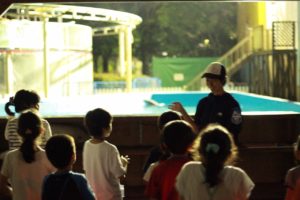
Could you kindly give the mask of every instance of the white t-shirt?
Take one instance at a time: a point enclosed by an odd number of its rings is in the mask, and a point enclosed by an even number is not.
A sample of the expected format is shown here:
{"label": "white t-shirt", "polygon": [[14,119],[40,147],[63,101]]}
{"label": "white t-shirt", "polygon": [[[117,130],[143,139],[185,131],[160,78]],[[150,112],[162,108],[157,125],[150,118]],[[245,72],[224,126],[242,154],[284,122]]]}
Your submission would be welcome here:
{"label": "white t-shirt", "polygon": [[36,152],[35,157],[35,161],[31,163],[27,163],[25,162],[19,149],[9,151],[6,155],[2,166],[1,173],[3,176],[7,177],[12,186],[13,190],[13,200],[41,200],[41,195],[42,185],[44,177],[50,173],[56,170],[50,163],[47,158],[45,152],[40,148],[38,152]]}
{"label": "white t-shirt", "polygon": [[159,161],[152,163],[151,164],[148,168],[143,177],[143,179],[145,182],[149,182],[151,175],[154,169],[159,163]]}
{"label": "white t-shirt", "polygon": [[[22,143],[22,138],[18,135],[17,131],[18,127],[18,118],[11,118],[7,123],[5,129],[5,139],[8,140],[9,144],[9,150],[11,150],[16,149],[20,147]],[[45,146],[47,141],[52,135],[51,129],[49,124],[47,120],[42,119],[43,129],[44,127],[44,132],[45,133],[41,134],[39,141],[40,141],[40,145],[43,149]]]}
{"label": "white t-shirt", "polygon": [[176,179],[176,187],[180,196],[185,200],[240,200],[244,200],[249,197],[251,192],[254,187],[254,184],[247,174],[241,169],[237,167],[229,166],[225,166],[222,172],[221,171],[222,182],[216,186],[212,188],[208,188],[207,184],[205,184],[205,169],[201,162],[193,161],[184,165]]}
{"label": "white t-shirt", "polygon": [[95,194],[97,200],[118,200],[122,199],[121,191],[120,186],[120,181],[119,177],[125,174],[127,169],[122,165],[119,152],[116,146],[106,141],[96,144],[93,143],[89,140],[85,142],[83,150],[83,168],[86,174],[86,176]]}

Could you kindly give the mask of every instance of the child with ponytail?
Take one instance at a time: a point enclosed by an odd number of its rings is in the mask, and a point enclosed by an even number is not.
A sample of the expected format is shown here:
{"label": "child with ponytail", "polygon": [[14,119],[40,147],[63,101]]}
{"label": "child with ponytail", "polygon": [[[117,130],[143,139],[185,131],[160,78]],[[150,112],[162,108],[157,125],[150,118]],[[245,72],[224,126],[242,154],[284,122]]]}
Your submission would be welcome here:
{"label": "child with ponytail", "polygon": [[[29,111],[21,114],[18,120],[18,126],[17,131],[23,142],[19,148],[8,152],[5,157],[3,163],[0,176],[0,191],[6,196],[12,195],[13,200],[41,200],[41,191],[43,178],[48,174],[54,171],[55,169],[48,160],[44,151],[38,144],[37,140],[44,130],[42,125],[42,121],[37,114],[31,111]],[[9,185],[10,182],[11,188]]]}
{"label": "child with ponytail", "polygon": [[296,143],[294,143],[294,152],[295,160],[297,164],[298,165],[288,170],[286,174],[285,181],[286,191],[285,200],[300,200],[300,167],[299,163],[300,159],[300,134],[297,139]]}
{"label": "child with ponytail", "polygon": [[216,124],[211,124],[200,133],[197,139],[198,145],[198,152],[200,156],[200,161],[193,161],[184,165],[177,177],[176,187],[181,200],[227,200],[245,200],[249,198],[251,192],[254,187],[254,183],[243,170],[237,167],[231,166],[237,155],[237,149],[234,143],[231,135],[226,128]]}
{"label": "child with ponytail", "polygon": [[[23,89],[18,91],[15,95],[15,96],[10,98],[9,102],[7,102],[5,106],[5,110],[9,117],[9,119],[6,125],[5,132],[5,139],[8,140],[9,146],[9,150],[12,150],[20,147],[22,141],[20,137],[17,132],[17,127],[18,119],[15,115],[17,114],[15,113],[21,113],[20,114],[29,110],[36,112],[39,110],[39,106],[40,98],[38,94],[35,91],[23,90]],[[48,139],[51,137],[52,133],[51,134],[51,129],[49,124],[46,120],[42,119],[42,123],[45,130],[41,136],[41,147],[44,148]],[[11,111],[10,107],[12,106],[15,108],[15,112]]]}

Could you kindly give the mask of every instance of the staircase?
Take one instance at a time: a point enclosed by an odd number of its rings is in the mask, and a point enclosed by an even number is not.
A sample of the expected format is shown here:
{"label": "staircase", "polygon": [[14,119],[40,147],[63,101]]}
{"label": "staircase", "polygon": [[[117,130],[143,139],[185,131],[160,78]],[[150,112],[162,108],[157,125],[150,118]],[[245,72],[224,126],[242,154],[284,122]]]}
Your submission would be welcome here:
{"label": "staircase", "polygon": [[[230,77],[240,69],[242,65],[240,64],[244,61],[253,53],[253,42],[254,38],[252,32],[250,32],[250,34],[243,39],[237,44],[216,61],[216,62],[220,62],[226,66],[228,79],[230,80]],[[186,90],[198,90],[202,87],[206,85],[203,79],[201,79],[202,73],[198,75],[193,79],[193,80],[188,83],[185,87]]]}

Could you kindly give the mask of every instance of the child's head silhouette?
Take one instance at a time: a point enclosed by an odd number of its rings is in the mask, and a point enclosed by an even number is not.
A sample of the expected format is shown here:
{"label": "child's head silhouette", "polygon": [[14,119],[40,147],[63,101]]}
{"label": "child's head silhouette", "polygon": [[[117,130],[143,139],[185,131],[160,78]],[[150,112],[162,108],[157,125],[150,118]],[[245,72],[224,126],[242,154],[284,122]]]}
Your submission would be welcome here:
{"label": "child's head silhouette", "polygon": [[52,164],[54,166],[59,169],[63,169],[67,167],[72,165],[76,160],[76,154],[75,143],[73,137],[69,135],[61,134],[62,135],[57,135],[53,136],[48,140],[45,148],[46,154],[49,160]]}
{"label": "child's head silhouette", "polygon": [[22,89],[23,90],[19,90],[15,95],[15,96],[10,98],[9,102],[7,102],[5,106],[5,110],[8,115],[13,116],[16,114],[10,110],[10,106],[14,106],[15,108],[15,112],[19,113],[27,109],[34,108],[38,109],[38,105],[40,101],[40,97],[39,96],[35,91],[31,91]]}
{"label": "child's head silhouette", "polygon": [[92,137],[97,138],[104,138],[109,136],[112,130],[112,117],[110,113],[103,109],[99,108],[92,110],[87,113],[84,120],[85,127],[86,127],[88,132]]}
{"label": "child's head silhouette", "polygon": [[166,124],[171,121],[176,120],[180,120],[181,118],[181,117],[180,113],[179,113],[175,111],[170,110],[168,111],[167,111],[163,113],[159,116],[157,124],[158,124],[158,127],[161,131],[165,125]]}
{"label": "child's head silhouette", "polygon": [[163,129],[162,141],[166,146],[166,147],[171,153],[176,154],[183,154],[187,153],[188,148],[191,146],[195,138],[195,134],[194,134],[192,126],[187,122],[182,120],[173,120],[166,124]]}

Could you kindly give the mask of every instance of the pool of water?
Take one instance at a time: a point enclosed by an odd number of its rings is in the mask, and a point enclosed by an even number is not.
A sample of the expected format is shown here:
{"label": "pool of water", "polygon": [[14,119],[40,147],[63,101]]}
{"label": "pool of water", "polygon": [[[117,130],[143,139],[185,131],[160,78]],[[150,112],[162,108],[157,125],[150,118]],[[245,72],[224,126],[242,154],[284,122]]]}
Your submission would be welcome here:
{"label": "pool of water", "polygon": [[[243,114],[266,113],[270,114],[271,113],[282,113],[280,112],[289,113],[300,113],[300,103],[279,98],[270,97],[259,95],[249,93],[235,92],[230,92],[234,97],[240,104]],[[188,111],[194,113],[197,105],[198,101],[207,95],[209,93],[201,92],[190,92],[188,93],[184,93],[162,94],[152,94],[151,98],[155,101],[168,105],[173,102],[177,101],[181,102]]]}
{"label": "pool of water", "polygon": [[[165,93],[130,93],[126,94],[122,93],[106,94],[102,94],[94,96],[66,97],[43,99],[40,105],[40,111],[43,117],[59,117],[82,116],[89,110],[99,107],[104,108],[114,115],[138,115],[142,116],[149,115],[159,115],[168,109],[168,105],[175,101],[181,102],[190,114],[194,114],[196,106],[199,100],[207,95],[207,92],[175,92],[169,93],[163,92]],[[259,114],[275,114],[300,113],[300,103],[289,101],[284,99],[268,97],[264,96],[238,92],[231,92],[231,93],[241,105],[241,108],[244,115]],[[2,99],[0,102],[0,118],[6,117],[4,107],[6,100]]]}

